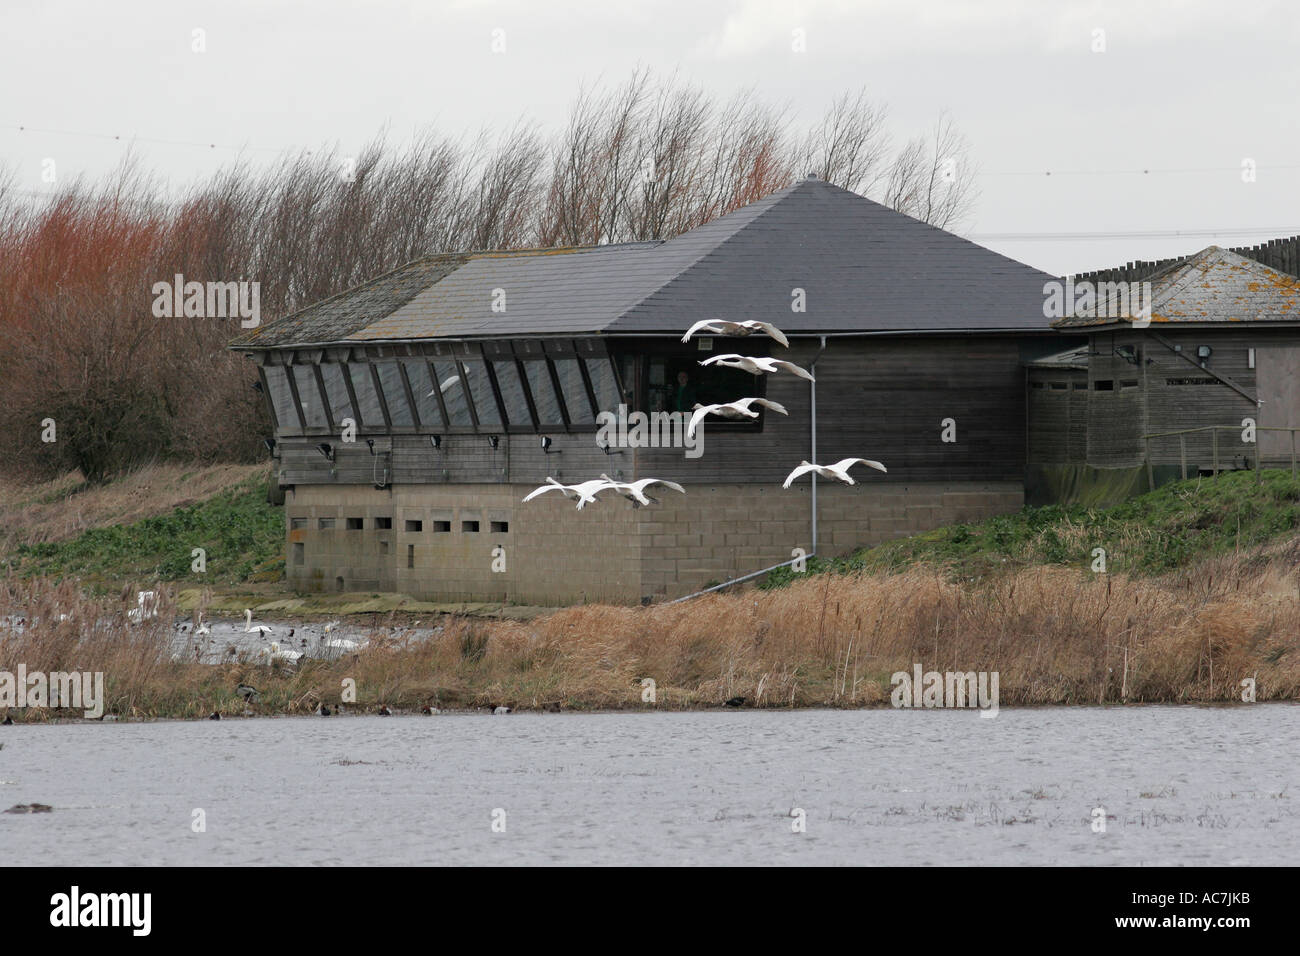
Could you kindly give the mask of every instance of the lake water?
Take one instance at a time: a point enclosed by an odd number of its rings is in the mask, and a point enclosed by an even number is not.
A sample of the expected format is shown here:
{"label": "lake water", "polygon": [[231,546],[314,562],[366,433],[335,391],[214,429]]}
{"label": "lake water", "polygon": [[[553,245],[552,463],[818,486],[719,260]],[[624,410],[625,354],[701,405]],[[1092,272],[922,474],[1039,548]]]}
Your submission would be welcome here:
{"label": "lake water", "polygon": [[[1300,706],[1261,704],[1228,708],[1171,707],[1004,709],[992,720],[968,711],[824,711],[304,717],[188,722],[0,726],[0,808],[36,802],[54,806],[49,814],[0,814],[0,843],[12,859],[49,864],[969,864],[1238,865],[1293,864],[1300,855]],[[1097,834],[1089,821],[1098,805],[1113,819]],[[792,808],[806,811],[806,833],[792,833]],[[203,809],[207,832],[192,832],[194,809]],[[491,829],[496,809],[504,810],[505,833]]]}

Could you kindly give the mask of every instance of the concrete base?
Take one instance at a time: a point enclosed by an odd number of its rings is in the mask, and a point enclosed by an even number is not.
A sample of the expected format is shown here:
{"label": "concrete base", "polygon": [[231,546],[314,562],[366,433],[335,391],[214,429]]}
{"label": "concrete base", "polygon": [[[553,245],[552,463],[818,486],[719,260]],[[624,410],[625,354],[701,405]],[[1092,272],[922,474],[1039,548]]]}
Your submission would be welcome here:
{"label": "concrete base", "polygon": [[[690,485],[685,496],[663,489],[659,503],[643,509],[609,493],[581,512],[556,492],[522,504],[532,485],[428,484],[378,490],[363,486],[299,486],[287,494],[286,578],[290,587],[303,592],[399,591],[427,601],[481,601],[552,606],[586,603],[634,604],[674,597],[791,559],[794,549],[812,552],[810,488],[807,480],[790,489],[756,484]],[[826,557],[952,523],[973,521],[1018,510],[1025,500],[1022,483],[942,482],[912,484],[873,482],[869,475],[857,486],[818,481],[818,551]]]}

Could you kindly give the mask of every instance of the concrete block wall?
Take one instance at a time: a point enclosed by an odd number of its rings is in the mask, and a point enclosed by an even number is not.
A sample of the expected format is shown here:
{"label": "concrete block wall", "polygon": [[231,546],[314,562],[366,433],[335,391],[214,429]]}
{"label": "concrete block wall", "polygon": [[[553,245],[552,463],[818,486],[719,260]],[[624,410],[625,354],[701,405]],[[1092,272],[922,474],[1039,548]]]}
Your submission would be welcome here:
{"label": "concrete block wall", "polygon": [[[791,559],[794,548],[812,552],[810,485],[807,479],[787,490],[775,485],[725,484],[688,486],[688,495],[665,492],[659,505],[640,510],[638,530],[643,550],[641,591],[655,599],[672,598]],[[818,551],[824,558],[953,523],[974,521],[1021,509],[1025,497],[1020,482],[976,482],[872,483],[869,477],[853,486],[823,481],[818,482]]]}
{"label": "concrete block wall", "polygon": [[[581,512],[556,492],[522,505],[521,500],[535,485],[432,484],[398,486],[383,490],[354,486],[298,486],[286,495],[287,546],[286,577],[291,588],[304,591],[398,591],[421,599],[440,601],[490,601],[550,605],[595,602],[632,604],[640,601],[640,556],[632,507],[621,499],[608,499]],[[361,529],[348,529],[347,518],[362,518]],[[376,527],[379,517],[391,520],[390,530]],[[321,529],[321,518],[334,521],[333,529]]]}

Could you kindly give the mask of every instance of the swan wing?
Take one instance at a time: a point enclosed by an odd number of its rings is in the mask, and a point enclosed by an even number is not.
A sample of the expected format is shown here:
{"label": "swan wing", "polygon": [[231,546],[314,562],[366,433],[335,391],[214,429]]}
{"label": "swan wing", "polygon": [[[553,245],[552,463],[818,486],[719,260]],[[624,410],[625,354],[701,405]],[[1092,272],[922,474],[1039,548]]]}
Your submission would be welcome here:
{"label": "swan wing", "polygon": [[832,470],[841,472],[845,472],[854,465],[858,464],[862,464],[882,472],[887,472],[886,467],[880,462],[863,458],[846,458],[831,466]]}
{"label": "swan wing", "polygon": [[719,331],[715,326],[719,324],[714,320],[700,320],[693,324],[688,330],[681,340],[683,343],[688,342],[693,335],[702,330],[717,334]]}
{"label": "swan wing", "polygon": [[782,331],[770,323],[752,320],[741,323],[748,327],[760,330],[785,347],[789,348],[789,343],[787,338]]}
{"label": "swan wing", "polygon": [[803,462],[791,472],[784,482],[783,487],[788,489],[792,484],[796,480],[803,475],[818,470],[819,466],[807,462]]}
{"label": "swan wing", "polygon": [[812,375],[804,369],[788,361],[775,359],[767,359],[768,362],[772,367],[790,372],[811,382],[815,381]]}

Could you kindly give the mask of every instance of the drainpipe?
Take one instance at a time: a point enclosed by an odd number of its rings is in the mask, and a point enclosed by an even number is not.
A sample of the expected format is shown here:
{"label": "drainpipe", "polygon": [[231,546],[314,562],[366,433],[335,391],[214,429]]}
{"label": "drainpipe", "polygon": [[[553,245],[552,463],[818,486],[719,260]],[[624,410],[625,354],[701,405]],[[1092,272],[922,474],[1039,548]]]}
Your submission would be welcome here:
{"label": "drainpipe", "polygon": [[[811,447],[809,460],[813,463],[817,463],[817,444],[816,389],[815,378],[817,361],[826,349],[826,335],[820,335],[820,348],[811,361],[809,371],[814,377],[814,381],[810,382],[810,401],[811,409],[810,418],[811,424],[810,433]],[[814,555],[818,552],[817,475],[815,471],[811,475],[811,550]]]}

